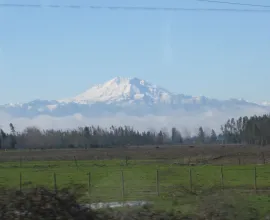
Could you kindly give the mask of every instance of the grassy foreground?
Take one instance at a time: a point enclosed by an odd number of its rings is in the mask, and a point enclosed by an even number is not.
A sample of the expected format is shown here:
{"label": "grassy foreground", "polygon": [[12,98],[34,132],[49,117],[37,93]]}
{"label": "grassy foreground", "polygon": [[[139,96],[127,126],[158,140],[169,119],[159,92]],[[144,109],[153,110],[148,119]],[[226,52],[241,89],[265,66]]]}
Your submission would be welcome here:
{"label": "grassy foreground", "polygon": [[21,192],[16,190],[0,189],[0,219],[3,220],[34,220],[38,219],[49,220],[55,219],[62,220],[109,220],[165,220],[250,220],[269,219],[269,207],[266,203],[264,213],[253,204],[252,206],[242,195],[236,193],[215,193],[211,195],[205,195],[200,197],[190,213],[184,213],[178,210],[179,204],[174,204],[170,210],[158,209],[150,205],[135,208],[129,207],[118,209],[105,209],[93,210],[80,205],[77,200],[80,196],[79,189],[75,187],[58,190],[56,194],[53,190],[42,188],[36,188],[28,189]]}
{"label": "grassy foreground", "polygon": [[[77,185],[82,185],[85,196],[81,197],[81,202],[99,202],[133,200],[142,200],[153,201],[156,208],[163,209],[169,209],[173,208],[185,213],[190,213],[194,212],[194,208],[198,202],[203,200],[202,198],[212,195],[217,192],[226,194],[232,190],[243,193],[244,200],[260,211],[263,215],[267,214],[270,203],[270,194],[267,189],[270,185],[270,165],[257,166],[251,165],[223,166],[225,167],[211,165],[199,166],[182,166],[172,161],[164,163],[158,161],[142,160],[132,160],[127,163],[123,160],[110,160],[74,161],[58,161],[4,162],[0,163],[0,188],[6,188],[27,189],[39,186],[43,186],[48,188],[54,190],[56,185],[57,189]],[[255,194],[255,188],[257,188],[257,194]]]}
{"label": "grassy foreground", "polygon": [[[60,188],[76,184],[80,184],[84,185],[86,192],[89,192],[93,201],[101,201],[129,199],[146,199],[163,197],[177,197],[184,193],[191,193],[213,190],[229,189],[254,190],[258,190],[267,189],[270,185],[270,165],[257,166],[251,165],[223,166],[225,167],[211,165],[199,166],[183,166],[173,162],[169,163],[162,163],[157,161],[137,160],[130,161],[126,164],[124,160],[74,161],[47,161],[25,162],[4,162],[0,163],[0,187],[20,188],[20,183],[22,188],[26,188],[38,186],[45,186],[53,189],[55,185]],[[54,173],[56,178],[54,180]]]}

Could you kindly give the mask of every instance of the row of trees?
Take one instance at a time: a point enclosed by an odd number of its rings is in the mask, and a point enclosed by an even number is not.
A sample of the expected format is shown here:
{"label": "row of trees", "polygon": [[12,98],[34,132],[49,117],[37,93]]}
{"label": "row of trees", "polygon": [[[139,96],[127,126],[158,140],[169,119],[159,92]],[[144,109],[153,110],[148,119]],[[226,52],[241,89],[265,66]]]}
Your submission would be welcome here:
{"label": "row of trees", "polygon": [[93,147],[110,147],[134,145],[151,145],[174,144],[192,143],[196,142],[201,143],[216,143],[217,139],[215,131],[213,129],[211,136],[206,135],[202,127],[199,128],[197,136],[190,137],[192,136],[183,137],[180,131],[176,128],[172,128],[170,132],[161,129],[159,132],[151,131],[146,131],[140,132],[128,126],[120,127],[111,126],[109,129],[104,129],[100,127],[96,127],[92,126],[88,127],[79,127],[78,129],[70,130],[41,130],[36,127],[28,127],[22,132],[16,132],[15,127],[10,123],[10,132],[8,133],[0,129],[0,148],[63,148],[86,147],[86,148]]}
{"label": "row of trees", "polygon": [[6,132],[0,129],[0,148],[51,148],[98,147],[109,147],[135,145],[151,145],[174,144],[213,143],[240,143],[259,144],[264,145],[270,143],[270,115],[262,115],[264,116],[242,117],[235,119],[233,118],[228,120],[221,128],[221,132],[218,136],[213,128],[209,134],[201,127],[198,130],[198,134],[193,136],[187,135],[183,136],[177,128],[172,128],[170,132],[163,130],[158,132],[150,131],[139,132],[128,126],[120,127],[111,126],[109,129],[104,129],[100,127],[96,127],[92,126],[88,127],[83,127],[73,130],[41,130],[35,127],[28,127],[22,132],[17,132],[13,124],[10,124],[10,131]]}
{"label": "row of trees", "polygon": [[224,140],[228,143],[244,143],[251,144],[266,145],[270,143],[270,115],[265,115],[261,116],[244,117],[240,117],[237,119],[231,118],[233,119],[228,120],[222,127],[221,125],[222,136],[223,134]]}

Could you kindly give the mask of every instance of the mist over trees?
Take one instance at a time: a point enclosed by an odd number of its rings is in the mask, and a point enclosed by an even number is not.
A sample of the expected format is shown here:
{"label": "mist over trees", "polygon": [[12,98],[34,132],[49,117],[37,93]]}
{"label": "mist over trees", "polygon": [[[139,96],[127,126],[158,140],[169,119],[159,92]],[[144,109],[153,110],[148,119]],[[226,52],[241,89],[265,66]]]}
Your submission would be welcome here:
{"label": "mist over trees", "polygon": [[159,131],[146,131],[140,132],[128,126],[112,126],[108,129],[94,126],[79,127],[78,129],[70,130],[41,130],[36,127],[28,127],[22,132],[17,132],[15,127],[11,122],[9,131],[0,130],[0,149],[12,148],[10,149],[19,148],[88,148],[109,147],[145,145],[161,145],[165,144],[170,145],[193,144],[215,144],[219,143],[230,144],[249,144],[266,145],[270,143],[270,115],[262,115],[264,116],[240,117],[237,119],[232,118],[222,125],[220,131],[216,131],[213,129],[209,131],[205,131],[203,127],[199,127],[196,135],[191,136],[187,130],[181,131],[174,127],[169,131],[162,129]]}

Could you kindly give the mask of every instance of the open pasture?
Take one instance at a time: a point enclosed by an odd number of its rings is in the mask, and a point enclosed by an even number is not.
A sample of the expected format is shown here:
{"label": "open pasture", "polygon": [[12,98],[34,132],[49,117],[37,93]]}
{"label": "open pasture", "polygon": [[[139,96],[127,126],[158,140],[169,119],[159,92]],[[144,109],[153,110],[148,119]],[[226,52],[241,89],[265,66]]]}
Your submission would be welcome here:
{"label": "open pasture", "polygon": [[193,166],[187,166],[179,165],[174,163],[170,164],[156,161],[143,160],[129,161],[127,165],[124,160],[101,160],[99,161],[38,161],[22,162],[21,165],[17,162],[2,162],[0,165],[0,186],[5,187],[20,188],[24,189],[35,186],[45,186],[56,189],[70,186],[76,184],[82,185],[87,196],[86,199],[91,199],[91,201],[110,201],[155,199],[162,198],[176,198],[199,194],[218,190],[229,189],[254,191],[267,190],[270,185],[270,165],[259,166],[249,165],[231,165],[221,166],[215,165]]}
{"label": "open pasture", "polygon": [[0,155],[0,187],[24,189],[36,186],[44,186],[56,189],[71,186],[75,184],[81,185],[85,195],[83,199],[87,201],[97,202],[104,201],[140,200],[168,200],[186,198],[190,196],[199,195],[216,191],[229,190],[245,191],[254,193],[267,192],[270,187],[270,158],[270,147],[244,146],[222,146],[218,145],[212,146],[158,146],[120,148],[90,149],[21,150],[7,151],[1,150]]}

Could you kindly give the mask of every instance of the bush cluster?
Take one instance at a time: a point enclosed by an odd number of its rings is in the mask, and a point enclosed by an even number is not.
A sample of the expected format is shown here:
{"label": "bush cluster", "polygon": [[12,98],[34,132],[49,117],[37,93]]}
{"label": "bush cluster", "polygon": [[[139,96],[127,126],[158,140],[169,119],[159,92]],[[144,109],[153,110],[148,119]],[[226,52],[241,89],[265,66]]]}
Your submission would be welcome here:
{"label": "bush cluster", "polygon": [[69,189],[63,189],[57,192],[41,187],[22,192],[14,190],[0,190],[0,219],[3,220],[152,220],[231,220],[251,220],[260,219],[257,210],[244,205],[243,202],[227,197],[224,199],[224,195],[215,195],[202,199],[197,208],[196,215],[186,216],[179,212],[175,212],[157,211],[148,206],[140,208],[127,208],[119,210],[108,209],[104,210],[93,210],[81,205],[77,202],[78,194]]}

